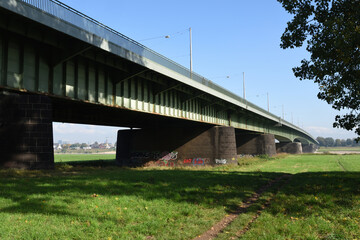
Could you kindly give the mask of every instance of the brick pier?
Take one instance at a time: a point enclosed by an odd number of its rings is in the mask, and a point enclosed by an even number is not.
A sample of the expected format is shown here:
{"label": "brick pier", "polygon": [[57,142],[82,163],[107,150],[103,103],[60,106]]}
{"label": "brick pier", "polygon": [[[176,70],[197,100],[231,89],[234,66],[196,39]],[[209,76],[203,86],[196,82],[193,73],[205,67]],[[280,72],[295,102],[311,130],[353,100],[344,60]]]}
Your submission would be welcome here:
{"label": "brick pier", "polygon": [[34,95],[28,95],[5,93],[0,93],[0,167],[10,168],[33,169],[50,169],[54,168],[53,138],[52,123],[52,107],[50,99],[46,96]]}

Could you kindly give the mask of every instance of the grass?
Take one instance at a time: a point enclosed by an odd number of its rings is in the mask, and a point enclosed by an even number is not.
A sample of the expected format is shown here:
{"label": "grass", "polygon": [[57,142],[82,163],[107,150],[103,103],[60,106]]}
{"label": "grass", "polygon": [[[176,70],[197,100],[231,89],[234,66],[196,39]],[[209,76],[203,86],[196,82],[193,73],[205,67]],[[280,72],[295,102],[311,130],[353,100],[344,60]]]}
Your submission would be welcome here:
{"label": "grass", "polygon": [[320,147],[318,150],[318,152],[322,152],[337,151],[343,151],[356,152],[360,152],[360,147]]}
{"label": "grass", "polygon": [[53,171],[30,171],[0,170],[0,235],[0,239],[183,239],[191,239],[204,232],[230,212],[234,211],[240,203],[267,182],[285,173],[293,174],[290,182],[279,189],[275,187],[264,193],[259,202],[250,207],[247,213],[240,215],[217,239],[229,239],[245,226],[267,199],[273,198],[271,205],[263,211],[259,217],[242,237],[244,239],[360,239],[360,155],[319,155],[286,155],[275,158],[252,158],[240,160],[241,166],[223,166],[215,168],[186,168],[170,169],[162,168],[142,169],[127,169],[112,167],[93,167],[73,166],[65,163],[57,164],[57,169]]}
{"label": "grass", "polygon": [[98,160],[96,161],[103,160],[114,160],[115,158],[115,154],[55,154],[54,157],[55,163],[74,162],[91,161]]}
{"label": "grass", "polygon": [[144,239],[148,238],[161,239],[189,239],[203,232],[227,213],[235,208],[237,204],[277,174],[271,174],[264,176],[258,173],[242,173],[231,171],[220,171],[209,169],[196,170],[178,169],[173,170],[121,169],[112,167],[102,168],[71,167],[63,164],[59,170],[49,172],[1,171],[0,189],[0,239]]}
{"label": "grass", "polygon": [[294,176],[289,184],[279,191],[271,205],[258,219],[249,232],[244,235],[242,239],[253,239],[257,238],[270,239],[356,239],[360,237],[360,188],[360,173],[343,173],[325,172],[323,173],[301,173]]}
{"label": "grass", "polygon": [[250,226],[250,230],[240,237],[243,239],[360,239],[360,155],[293,155],[282,159],[271,160],[267,162],[251,165],[241,169],[246,172],[251,171],[263,172],[263,174],[280,172],[293,174],[290,182],[280,189],[271,189],[263,195],[259,202],[253,206],[251,211],[236,219],[217,239],[229,239],[235,236],[238,231],[244,228],[256,210],[260,210],[262,205],[267,199],[272,198],[271,205],[263,211],[257,220]]}

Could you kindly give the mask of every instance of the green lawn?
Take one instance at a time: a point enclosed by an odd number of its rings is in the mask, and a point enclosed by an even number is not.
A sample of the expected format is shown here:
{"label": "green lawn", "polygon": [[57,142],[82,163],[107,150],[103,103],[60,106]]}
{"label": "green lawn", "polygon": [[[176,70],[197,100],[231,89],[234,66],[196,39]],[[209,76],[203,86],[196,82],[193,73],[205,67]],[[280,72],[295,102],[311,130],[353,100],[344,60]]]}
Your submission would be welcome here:
{"label": "green lawn", "polygon": [[231,171],[219,171],[211,169],[191,170],[184,169],[170,170],[143,169],[95,168],[73,167],[68,165],[60,165],[65,169],[47,172],[11,171],[0,171],[0,239],[141,239],[151,238],[158,239],[189,239],[204,231],[230,211],[236,208],[237,204],[277,174],[270,174],[263,176],[258,173],[242,173]]}
{"label": "green lawn", "polygon": [[[267,192],[253,208],[260,209],[262,203],[269,197],[273,197],[270,207],[266,208],[245,234],[240,239],[360,239],[360,155],[291,155],[284,158],[262,162],[242,168],[241,171],[247,172],[256,171],[265,174],[279,172],[294,174],[289,183],[279,190],[273,189]],[[247,220],[239,216],[217,239],[228,239],[233,236],[247,224]]]}
{"label": "green lawn", "polygon": [[268,161],[263,161],[256,164],[249,165],[241,167],[238,171],[247,172],[259,171],[266,172],[279,172],[295,174],[299,173],[308,172],[325,172],[360,171],[360,155],[330,155],[318,154],[314,155],[310,154],[305,154],[303,155],[290,155],[286,157]]}
{"label": "green lawn", "polygon": [[317,150],[320,152],[338,151],[343,151],[356,152],[360,152],[360,147],[321,147]]}
{"label": "green lawn", "polygon": [[73,162],[84,161],[103,160],[114,160],[115,158],[115,154],[55,154],[54,157],[54,159],[56,163],[65,162]]}
{"label": "green lawn", "polygon": [[293,174],[290,182],[278,190],[275,187],[264,193],[259,202],[250,207],[247,212],[240,215],[217,239],[229,239],[244,227],[267,199],[273,198],[271,205],[263,211],[259,217],[242,237],[244,239],[360,239],[360,155],[320,155],[291,155],[276,159],[251,159],[240,166],[224,166],[215,168],[181,169],[154,168],[148,169],[124,169],[113,167],[84,167],[59,164],[56,171],[32,171],[0,170],[0,235],[1,239],[192,239],[209,229],[212,225],[237,208],[241,202],[270,180],[287,173]]}

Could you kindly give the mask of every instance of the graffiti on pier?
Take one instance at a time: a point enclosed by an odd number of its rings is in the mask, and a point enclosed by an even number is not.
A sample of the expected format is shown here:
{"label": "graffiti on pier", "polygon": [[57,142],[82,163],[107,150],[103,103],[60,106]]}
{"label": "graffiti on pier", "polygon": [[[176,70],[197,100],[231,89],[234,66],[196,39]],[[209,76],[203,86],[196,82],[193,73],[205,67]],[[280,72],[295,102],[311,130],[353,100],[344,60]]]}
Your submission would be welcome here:
{"label": "graffiti on pier", "polygon": [[131,159],[142,159],[161,160],[175,160],[177,157],[178,152],[172,151],[174,152],[170,152],[166,151],[162,152],[157,151],[155,152],[150,152],[142,151],[140,152],[132,152],[130,156]]}
{"label": "graffiti on pier", "polygon": [[158,162],[157,160],[158,166],[163,167],[175,167],[176,165],[174,160],[159,160]]}
{"label": "graffiti on pier", "polygon": [[204,159],[200,158],[195,158],[194,157],[193,162],[194,167],[196,165],[200,165],[201,166],[205,165],[205,163]]}
{"label": "graffiti on pier", "polygon": [[209,162],[210,162],[208,158],[187,158],[189,159],[184,159],[183,162],[184,165],[202,166],[207,165],[205,164],[209,164]]}
{"label": "graffiti on pier", "polygon": [[160,158],[160,160],[168,161],[171,160],[176,160],[177,158],[178,152],[172,151],[174,152],[171,152]]}
{"label": "graffiti on pier", "polygon": [[215,159],[215,163],[218,164],[227,164],[227,160],[225,159]]}
{"label": "graffiti on pier", "polygon": [[156,151],[152,152],[148,151],[141,151],[137,152],[132,152],[130,156],[131,165],[138,166],[159,166],[174,167],[175,165],[175,160],[176,160],[178,156],[178,152],[176,151],[168,152],[170,151],[162,151],[164,152]]}
{"label": "graffiti on pier", "polygon": [[183,162],[185,164],[192,164],[192,159],[184,159]]}
{"label": "graffiti on pier", "polygon": [[175,165],[175,161],[177,158],[178,152],[174,151],[172,152],[171,152],[167,154],[162,156],[157,162],[159,166],[170,167],[175,167],[176,163]]}

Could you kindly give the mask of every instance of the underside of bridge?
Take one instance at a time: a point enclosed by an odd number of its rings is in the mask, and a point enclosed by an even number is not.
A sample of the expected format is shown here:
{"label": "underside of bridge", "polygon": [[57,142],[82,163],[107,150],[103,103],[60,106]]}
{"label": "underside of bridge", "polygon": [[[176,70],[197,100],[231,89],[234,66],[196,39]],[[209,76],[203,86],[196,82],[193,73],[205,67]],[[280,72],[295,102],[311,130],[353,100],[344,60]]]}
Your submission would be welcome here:
{"label": "underside of bridge", "polygon": [[[0,165],[5,167],[14,168],[39,169],[50,169],[54,167],[52,121],[62,122],[79,123],[136,128],[136,130],[119,130],[117,145],[117,162],[122,166],[142,166],[146,165],[167,166],[174,166],[178,165],[191,166],[226,164],[232,163],[236,164],[237,155],[273,155],[277,152],[302,153],[302,145],[298,142],[280,142],[275,145],[275,136],[271,134],[265,134],[235,129],[233,127],[219,126],[185,119],[173,118],[141,112],[135,112],[127,109],[108,107],[68,99],[44,96],[44,95],[3,91],[0,95]],[[309,151],[313,151],[312,145],[307,145]]]}
{"label": "underside of bridge", "polygon": [[[98,24],[74,10],[62,7],[51,1],[47,5],[26,3],[20,0],[0,1],[0,166],[36,169],[41,168],[54,168],[53,155],[52,121],[138,128],[142,130],[130,131],[119,131],[117,159],[120,165],[152,164],[163,165],[175,165],[167,162],[176,160],[176,164],[191,164],[196,165],[234,163],[237,154],[265,154],[272,155],[278,152],[300,152],[305,149],[312,152],[312,145],[304,147],[303,143],[316,142],[312,137],[301,129],[243,99],[218,85],[164,57],[107,27]],[[50,13],[40,7],[52,6]],[[52,14],[55,10],[60,12],[57,16]],[[81,21],[68,22],[73,19],[81,19]],[[296,138],[302,143],[293,143]],[[276,147],[275,138],[280,142]],[[64,20],[60,16],[68,16]]]}

